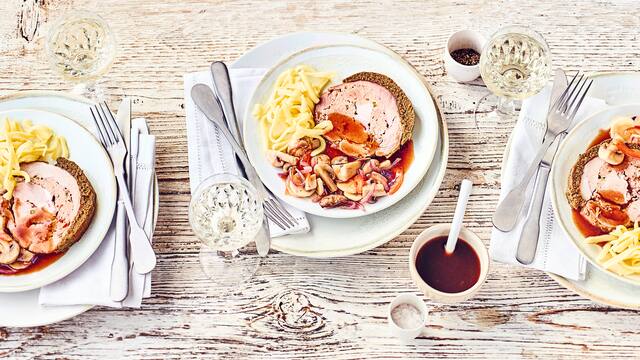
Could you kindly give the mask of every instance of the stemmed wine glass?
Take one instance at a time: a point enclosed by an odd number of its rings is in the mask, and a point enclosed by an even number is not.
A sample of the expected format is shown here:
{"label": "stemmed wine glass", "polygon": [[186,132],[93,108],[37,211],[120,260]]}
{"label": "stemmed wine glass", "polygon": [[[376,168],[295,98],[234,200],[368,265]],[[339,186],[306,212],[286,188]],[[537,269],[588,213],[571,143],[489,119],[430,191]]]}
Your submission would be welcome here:
{"label": "stemmed wine glass", "polygon": [[90,98],[99,99],[101,95],[96,85],[96,81],[109,70],[114,59],[116,46],[115,38],[109,26],[100,16],[86,12],[74,12],[54,23],[46,41],[46,51],[51,67],[65,79],[75,83],[73,92]]}
{"label": "stemmed wine glass", "polygon": [[227,173],[222,173],[210,177],[204,180],[197,188],[191,199],[189,210],[189,218],[190,224],[195,234],[202,243],[199,257],[201,266],[207,277],[222,287],[234,287],[250,279],[259,266],[260,258],[254,255],[242,254],[240,249],[253,241],[262,227],[263,209],[255,189],[246,179]]}
{"label": "stemmed wine glass", "polygon": [[[515,102],[537,94],[547,83],[551,75],[551,68],[550,51],[543,37],[538,33],[526,27],[520,26],[507,26],[495,32],[485,46],[480,59],[480,70],[483,81],[493,95],[493,113],[500,117],[515,115]],[[481,102],[491,96],[485,96],[478,104],[477,109]]]}

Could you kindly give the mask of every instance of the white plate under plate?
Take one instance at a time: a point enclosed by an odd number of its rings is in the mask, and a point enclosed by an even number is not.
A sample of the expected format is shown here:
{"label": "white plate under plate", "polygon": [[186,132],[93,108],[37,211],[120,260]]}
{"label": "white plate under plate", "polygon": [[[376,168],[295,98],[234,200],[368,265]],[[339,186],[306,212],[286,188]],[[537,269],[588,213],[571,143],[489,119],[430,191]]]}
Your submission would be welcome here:
{"label": "white plate under plate", "polygon": [[[80,305],[43,307],[38,304],[39,288],[34,290],[11,293],[0,293],[0,304],[2,304],[2,316],[0,316],[0,326],[13,327],[28,327],[45,325],[65,320],[91,309],[92,305]],[[56,113],[68,118],[85,127],[93,126],[88,107],[93,104],[84,98],[65,93],[50,91],[24,91],[0,97],[0,112],[15,109],[36,109]],[[154,191],[155,222],[157,220],[158,208],[158,189],[156,180]]]}
{"label": "white plate under plate", "polygon": [[[599,303],[620,308],[640,309],[640,287],[618,279],[606,272],[588,263],[584,280],[571,280],[555,274],[546,273],[564,287],[586,298]],[[611,73],[592,74],[591,76],[595,80],[589,95],[605,100],[609,106],[615,106],[638,103],[637,95],[640,91],[640,73]],[[503,158],[503,166],[509,155],[509,144],[508,142]]]}
{"label": "white plate under plate", "polygon": [[[278,197],[293,206],[309,214],[334,218],[350,218],[367,216],[392,206],[413,190],[429,169],[438,141],[438,114],[427,87],[421,75],[397,54],[355,45],[328,45],[308,48],[289,56],[268,71],[257,86],[245,112],[243,135],[248,156],[264,184]],[[416,119],[412,137],[413,141],[414,153],[419,155],[404,174],[403,184],[395,194],[383,197],[373,204],[367,204],[364,210],[352,210],[339,208],[325,209],[306,198],[300,198],[286,194],[284,181],[277,174],[282,171],[272,166],[264,155],[268,146],[264,142],[263,128],[255,125],[260,121],[253,116],[252,111],[255,105],[267,101],[280,74],[300,64],[308,65],[321,72],[330,72],[335,74],[329,86],[342,83],[342,79],[359,72],[369,71],[383,74],[394,80],[412,102],[416,115]]]}
{"label": "white plate under plate", "polygon": [[96,193],[96,211],[91,223],[81,238],[62,255],[58,260],[44,268],[34,272],[14,275],[0,275],[0,292],[17,292],[35,289],[59,280],[73,271],[85,262],[99,246],[111,224],[115,207],[117,193],[115,178],[110,160],[104,149],[90,132],[72,120],[61,115],[46,111],[30,109],[13,109],[0,112],[0,119],[9,118],[15,120],[30,120],[36,125],[44,125],[50,127],[56,134],[65,138],[69,149],[69,158],[80,166],[94,188]]}
{"label": "white plate under plate", "polygon": [[[438,140],[432,163],[422,180],[409,195],[391,207],[372,215],[354,219],[335,219],[311,215],[307,215],[312,230],[308,233],[283,236],[272,240],[272,249],[295,255],[313,257],[332,257],[352,255],[372,249],[385,243],[403,232],[419,218],[434,198],[443,179],[447,164],[449,144],[446,123],[438,116],[439,123]],[[303,32],[290,34],[270,41],[248,52],[231,65],[232,68],[271,68],[284,57],[310,47],[340,44],[362,46],[395,54],[389,49],[377,43],[355,35],[336,33]],[[414,161],[420,161],[420,155],[416,154]]]}
{"label": "white plate under plate", "polygon": [[610,107],[583,120],[572,129],[566,137],[559,148],[554,161],[550,177],[551,185],[551,198],[556,218],[566,234],[587,260],[595,267],[615,277],[619,280],[635,285],[640,285],[640,275],[621,276],[602,267],[596,260],[601,248],[596,244],[586,244],[585,238],[575,224],[572,218],[572,210],[565,195],[567,190],[571,170],[581,154],[587,150],[589,142],[584,139],[595,139],[599,134],[600,130],[609,128],[612,120],[615,116],[630,116],[640,114],[640,104],[634,105],[623,105]]}

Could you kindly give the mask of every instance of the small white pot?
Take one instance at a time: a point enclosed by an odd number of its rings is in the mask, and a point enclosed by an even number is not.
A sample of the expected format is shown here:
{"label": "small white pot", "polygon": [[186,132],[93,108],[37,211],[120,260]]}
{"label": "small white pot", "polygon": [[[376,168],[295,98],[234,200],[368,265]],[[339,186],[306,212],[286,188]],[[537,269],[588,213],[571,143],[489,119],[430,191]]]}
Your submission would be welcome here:
{"label": "small white pot", "polygon": [[480,55],[487,40],[478,32],[470,30],[463,30],[453,33],[447,40],[443,55],[445,68],[449,76],[459,82],[469,82],[474,80],[480,76],[480,68],[479,63],[475,65],[471,66],[460,64],[452,58],[451,53],[456,50],[467,48],[475,49]]}
{"label": "small white pot", "polygon": [[[395,336],[404,341],[409,341],[414,339],[420,335],[426,324],[428,313],[428,308],[422,299],[413,294],[406,293],[398,295],[390,304],[388,308],[388,321],[392,332]],[[421,314],[423,322],[420,326],[411,329],[398,326],[394,321],[392,317],[392,313],[393,309],[402,304],[409,304],[416,308]]]}
{"label": "small white pot", "polygon": [[431,227],[423,231],[414,241],[411,248],[409,258],[409,267],[411,276],[415,284],[427,297],[436,302],[441,303],[455,303],[467,300],[474,296],[479,290],[486,279],[488,272],[490,262],[488,252],[482,241],[476,234],[464,227],[461,228],[459,238],[463,239],[471,246],[478,256],[480,264],[480,272],[478,280],[472,287],[462,292],[456,293],[448,293],[437,290],[428,285],[421,277],[416,268],[416,259],[418,251],[426,242],[440,236],[444,236],[448,235],[450,228],[450,224],[439,224]]}

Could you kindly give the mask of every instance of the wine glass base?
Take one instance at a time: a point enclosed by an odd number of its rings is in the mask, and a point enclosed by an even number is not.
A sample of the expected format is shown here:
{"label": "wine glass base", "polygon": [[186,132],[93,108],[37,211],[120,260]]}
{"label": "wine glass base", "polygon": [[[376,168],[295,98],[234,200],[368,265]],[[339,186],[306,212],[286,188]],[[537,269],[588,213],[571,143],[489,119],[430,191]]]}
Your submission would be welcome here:
{"label": "wine glass base", "polygon": [[200,264],[203,271],[208,278],[218,286],[226,288],[235,287],[246,282],[251,279],[256,272],[260,264],[260,256],[244,255],[240,256],[237,251],[230,252],[226,252],[214,250],[206,246],[202,246],[199,253]]}

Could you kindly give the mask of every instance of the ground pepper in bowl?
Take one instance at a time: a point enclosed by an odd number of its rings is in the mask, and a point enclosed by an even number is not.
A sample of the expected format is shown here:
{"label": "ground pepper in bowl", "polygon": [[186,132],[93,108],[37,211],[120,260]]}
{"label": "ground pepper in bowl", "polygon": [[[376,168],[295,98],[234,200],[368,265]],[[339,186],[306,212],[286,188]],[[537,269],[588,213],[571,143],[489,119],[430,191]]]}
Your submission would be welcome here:
{"label": "ground pepper in bowl", "polygon": [[451,57],[457,62],[463,65],[470,66],[474,66],[478,64],[480,59],[480,54],[476,50],[469,48],[459,49],[455,50],[450,53]]}

